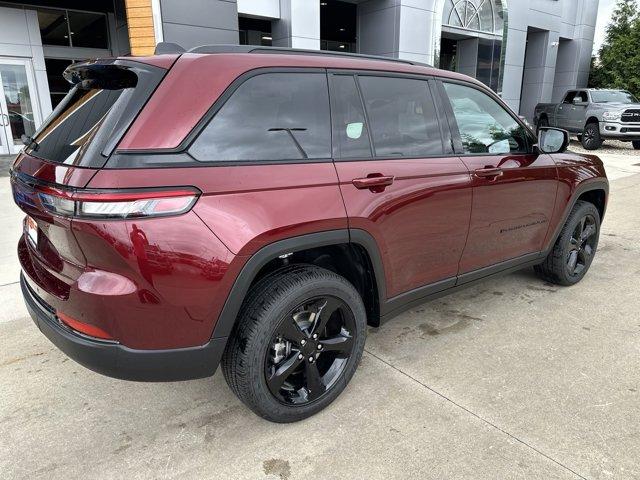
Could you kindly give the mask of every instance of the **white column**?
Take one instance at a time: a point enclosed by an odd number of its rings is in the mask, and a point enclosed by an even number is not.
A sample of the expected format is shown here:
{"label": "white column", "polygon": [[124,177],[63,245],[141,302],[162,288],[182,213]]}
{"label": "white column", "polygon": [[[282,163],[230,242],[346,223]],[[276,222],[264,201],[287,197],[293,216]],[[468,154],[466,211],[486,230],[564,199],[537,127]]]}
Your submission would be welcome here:
{"label": "white column", "polygon": [[280,0],[280,19],[273,22],[272,41],[273,46],[320,50],[320,1],[312,0]]}

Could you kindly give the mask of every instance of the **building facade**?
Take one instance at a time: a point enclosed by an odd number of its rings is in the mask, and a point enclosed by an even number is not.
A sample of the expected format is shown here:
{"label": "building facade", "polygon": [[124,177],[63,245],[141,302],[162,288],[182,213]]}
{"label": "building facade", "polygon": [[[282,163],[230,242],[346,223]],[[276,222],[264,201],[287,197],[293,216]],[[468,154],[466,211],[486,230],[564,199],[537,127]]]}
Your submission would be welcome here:
{"label": "building facade", "polygon": [[0,131],[0,153],[15,152],[20,146],[20,134],[33,132],[69,88],[60,75],[69,63],[90,58],[128,54],[139,55],[151,54],[158,41],[173,42],[189,48],[204,44],[245,44],[328,50],[380,55],[413,60],[471,75],[495,90],[519,114],[531,119],[535,103],[558,101],[566,89],[587,86],[599,0],[220,0],[31,0],[26,2],[0,0]]}

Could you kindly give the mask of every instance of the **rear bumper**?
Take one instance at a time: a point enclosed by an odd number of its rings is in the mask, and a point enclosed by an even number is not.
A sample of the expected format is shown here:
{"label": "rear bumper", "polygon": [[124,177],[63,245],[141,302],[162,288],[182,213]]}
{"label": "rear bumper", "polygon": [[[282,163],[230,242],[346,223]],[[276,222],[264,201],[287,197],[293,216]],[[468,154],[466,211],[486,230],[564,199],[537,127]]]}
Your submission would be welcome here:
{"label": "rear bumper", "polygon": [[145,381],[176,381],[208,377],[215,373],[226,344],[226,338],[215,338],[202,346],[176,349],[158,350],[140,350],[127,348],[119,343],[95,340],[77,333],[60,323],[51,308],[42,301],[30,288],[22,273],[20,283],[26,306],[32,318],[43,334],[57,347],[72,359],[89,369],[107,376],[126,380]]}

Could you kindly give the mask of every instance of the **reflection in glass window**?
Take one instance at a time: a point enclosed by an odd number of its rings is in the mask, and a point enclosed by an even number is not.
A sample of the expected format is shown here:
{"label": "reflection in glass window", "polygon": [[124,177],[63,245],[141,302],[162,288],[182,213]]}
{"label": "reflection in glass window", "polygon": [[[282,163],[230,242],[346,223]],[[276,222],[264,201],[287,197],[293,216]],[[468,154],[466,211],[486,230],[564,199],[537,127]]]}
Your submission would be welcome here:
{"label": "reflection in glass window", "polygon": [[443,83],[451,104],[462,141],[465,153],[481,153],[504,154],[522,152],[527,152],[528,147],[526,130],[500,105],[493,99],[477,89],[458,84]]}
{"label": "reflection in glass window", "polygon": [[37,11],[40,33],[43,45],[68,46],[90,48],[109,49],[109,43],[107,17],[102,13],[83,12],[71,10],[55,9],[38,9]]}
{"label": "reflection in glass window", "polygon": [[370,124],[376,157],[392,156],[413,157],[441,154],[443,150],[437,115],[427,81],[403,78],[363,76],[359,79]]}
{"label": "reflection in glass window", "polygon": [[329,102],[326,75],[315,73],[272,73],[258,75],[247,80],[235,91],[197,138],[189,152],[197,159],[203,161],[285,160],[290,159],[325,159],[331,157]]}
{"label": "reflection in glass window", "polygon": [[0,77],[5,97],[5,101],[11,129],[12,139],[14,145],[21,145],[21,135],[32,136],[35,130],[33,107],[31,101],[31,95],[28,85],[27,74],[24,65],[2,64],[0,67]]}
{"label": "reflection in glass window", "polygon": [[50,94],[53,108],[57,106],[71,89],[72,85],[63,77],[64,70],[70,65],[74,63],[73,60],[45,58],[45,65]]}
{"label": "reflection in glass window", "polygon": [[74,47],[96,48],[105,49],[109,49],[107,20],[105,15],[100,13],[68,11],[69,25],[72,43]]}
{"label": "reflection in glass window", "polygon": [[48,121],[36,135],[35,140],[37,146],[30,154],[55,162],[64,163],[72,163],[81,148],[90,142],[104,118],[124,90],[83,89],[75,88],[54,111]]}
{"label": "reflection in glass window", "polygon": [[350,75],[334,75],[332,79],[332,91],[335,157],[340,158],[366,158],[371,156],[370,141],[361,100],[358,93],[354,77]]}
{"label": "reflection in glass window", "polygon": [[37,13],[41,38],[43,46],[44,45],[70,46],[69,33],[66,12],[65,10],[58,10],[38,9]]}

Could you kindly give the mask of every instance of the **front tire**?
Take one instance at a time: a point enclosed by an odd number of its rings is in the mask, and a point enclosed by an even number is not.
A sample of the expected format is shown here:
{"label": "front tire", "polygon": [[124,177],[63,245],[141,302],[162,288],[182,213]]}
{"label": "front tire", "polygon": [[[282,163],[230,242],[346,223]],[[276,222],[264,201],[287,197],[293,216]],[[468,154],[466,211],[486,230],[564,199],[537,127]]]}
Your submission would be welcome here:
{"label": "front tire", "polygon": [[640,140],[635,140],[637,141],[632,141],[633,148],[636,150],[640,150]]}
{"label": "front tire", "polygon": [[581,140],[582,145],[584,149],[589,150],[595,150],[599,149],[602,145],[602,140],[599,129],[599,124],[595,122],[592,122],[587,124],[584,128]]}
{"label": "front tire", "polygon": [[534,267],[537,274],[546,281],[565,286],[574,285],[584,278],[594,258],[597,248],[600,230],[600,215],[598,209],[591,203],[583,201],[577,201],[570,214],[553,248],[546,258],[543,263]]}
{"label": "front tire", "polygon": [[358,291],[344,278],[328,270],[310,265],[288,267],[266,277],[254,286],[244,303],[222,359],[222,369],[227,383],[240,400],[258,415],[273,422],[286,423],[302,420],[324,409],[340,394],[352,377],[360,361],[364,348],[366,329],[366,310]]}

